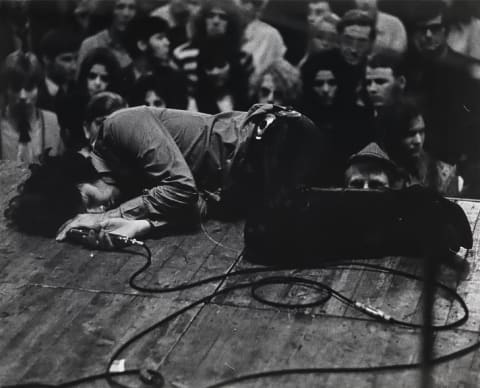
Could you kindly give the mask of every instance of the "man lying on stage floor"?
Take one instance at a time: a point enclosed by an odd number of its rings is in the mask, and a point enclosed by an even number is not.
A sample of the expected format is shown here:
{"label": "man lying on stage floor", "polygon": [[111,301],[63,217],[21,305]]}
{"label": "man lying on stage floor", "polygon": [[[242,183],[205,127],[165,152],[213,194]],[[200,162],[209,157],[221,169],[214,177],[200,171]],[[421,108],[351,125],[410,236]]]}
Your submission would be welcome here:
{"label": "man lying on stage floor", "polygon": [[[130,237],[140,237],[154,230],[198,224],[199,219],[208,211],[209,215],[217,216],[237,214],[243,210],[247,193],[244,187],[232,178],[232,170],[245,167],[247,142],[254,137],[258,139],[276,117],[293,118],[297,124],[291,126],[297,135],[291,140],[282,137],[290,149],[301,135],[303,127],[313,133],[317,129],[306,117],[294,111],[270,105],[255,105],[247,112],[232,112],[215,115],[168,109],[143,107],[126,108],[120,96],[110,93],[103,93],[93,98],[87,109],[85,134],[91,145],[91,151],[70,154],[55,158],[47,157],[42,165],[33,167],[31,176],[21,188],[19,195],[12,200],[5,214],[21,231],[52,236],[57,232],[57,240],[64,240],[70,228],[87,228],[97,232],[92,237],[92,244],[105,248],[113,248],[108,232]],[[289,166],[282,169],[282,175],[293,175],[286,169],[297,169],[294,156],[282,157]],[[311,150],[310,157],[320,151],[311,140],[305,139]],[[298,161],[305,166],[310,166],[313,162],[304,160],[308,153]],[[270,185],[278,195],[278,186]]]}

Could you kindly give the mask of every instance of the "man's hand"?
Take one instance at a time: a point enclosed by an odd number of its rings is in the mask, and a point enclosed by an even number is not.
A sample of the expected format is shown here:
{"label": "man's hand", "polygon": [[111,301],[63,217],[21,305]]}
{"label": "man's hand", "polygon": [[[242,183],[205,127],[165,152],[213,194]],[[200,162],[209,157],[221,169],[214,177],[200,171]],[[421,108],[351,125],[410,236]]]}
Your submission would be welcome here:
{"label": "man's hand", "polygon": [[139,237],[151,230],[152,226],[147,220],[128,220],[121,218],[109,218],[105,219],[103,214],[80,214],[62,226],[57,236],[57,241],[61,241],[65,239],[68,231],[73,228],[81,228],[90,229],[88,237],[85,241],[90,247],[98,249],[113,249],[116,247],[108,234],[116,234],[131,238]]}
{"label": "man's hand", "polygon": [[101,222],[105,220],[105,215],[102,213],[85,213],[83,214],[79,214],[73,218],[64,223],[59,229],[57,233],[56,240],[61,241],[65,240],[66,234],[70,229],[75,228],[80,228],[89,229],[97,231],[100,231],[101,227]]}

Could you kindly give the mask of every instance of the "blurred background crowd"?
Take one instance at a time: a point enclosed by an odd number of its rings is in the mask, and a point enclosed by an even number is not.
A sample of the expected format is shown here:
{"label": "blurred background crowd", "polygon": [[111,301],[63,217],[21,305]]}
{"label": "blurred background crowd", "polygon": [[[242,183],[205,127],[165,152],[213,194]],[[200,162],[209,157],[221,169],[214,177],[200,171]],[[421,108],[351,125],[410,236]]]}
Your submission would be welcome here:
{"label": "blurred background crowd", "polygon": [[87,146],[83,129],[87,105],[92,96],[104,91],[119,93],[131,106],[144,105],[197,111],[214,114],[232,110],[246,110],[254,103],[273,103],[290,106],[310,117],[321,130],[329,133],[336,150],[331,168],[339,186],[370,187],[423,184],[448,195],[480,196],[480,2],[472,0],[331,0],[327,1],[285,0],[0,0],[0,130],[0,158],[34,163],[48,147],[51,155]]}

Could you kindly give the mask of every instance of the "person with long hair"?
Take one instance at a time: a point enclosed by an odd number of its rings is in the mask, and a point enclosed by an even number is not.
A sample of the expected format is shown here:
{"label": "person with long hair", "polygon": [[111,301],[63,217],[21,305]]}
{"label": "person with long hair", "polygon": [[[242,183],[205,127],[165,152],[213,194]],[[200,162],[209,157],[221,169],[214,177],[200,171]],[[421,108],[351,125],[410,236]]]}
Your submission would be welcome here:
{"label": "person with long hair", "polygon": [[94,95],[105,91],[118,92],[121,90],[122,71],[117,59],[108,48],[98,47],[90,52],[84,59],[80,66],[75,90],[62,101],[59,111],[61,114],[59,118],[60,125],[66,134],[67,144],[68,148],[77,149],[87,145],[83,134],[83,124],[85,117],[85,110],[88,103]]}
{"label": "person with long hair", "polygon": [[5,61],[1,76],[6,93],[6,105],[0,115],[0,159],[15,160],[28,163],[37,162],[48,149],[53,156],[62,153],[64,149],[56,114],[52,112],[38,108],[37,103],[38,89],[44,77],[40,62],[32,52],[16,51],[8,56]]}

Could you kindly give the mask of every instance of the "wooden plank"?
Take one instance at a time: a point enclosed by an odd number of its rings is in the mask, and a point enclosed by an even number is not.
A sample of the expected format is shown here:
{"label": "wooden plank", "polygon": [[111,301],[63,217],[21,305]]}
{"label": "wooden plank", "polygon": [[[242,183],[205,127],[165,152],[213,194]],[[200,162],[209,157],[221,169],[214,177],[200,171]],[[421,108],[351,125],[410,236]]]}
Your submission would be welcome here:
{"label": "wooden plank", "polygon": [[[0,317],[4,329],[0,335],[0,348],[4,349],[0,356],[0,381],[5,384],[26,381],[60,382],[93,373],[102,372],[112,352],[117,346],[135,333],[162,318],[186,303],[165,297],[160,302],[158,298],[139,296],[84,292],[72,290],[27,286],[19,296],[10,298],[10,302],[1,305],[3,313]],[[140,354],[150,353],[152,343],[155,343],[155,352],[159,355],[168,351],[189,324],[196,311],[192,311],[161,330],[154,332],[130,351],[123,355],[127,360],[127,367],[131,368],[143,364],[145,358],[137,355],[140,349]],[[23,304],[18,305],[20,295]],[[4,315],[9,310],[9,316]]]}
{"label": "wooden plank", "polygon": [[[372,321],[367,324],[363,321],[328,317],[314,317],[299,312],[295,314],[283,311],[255,310],[236,307],[210,305],[201,312],[191,328],[168,358],[162,369],[174,371],[174,375],[169,378],[173,381],[178,381],[187,386],[204,386],[215,381],[242,374],[273,369],[360,365],[375,365],[391,361],[407,362],[418,348],[418,334],[410,331],[386,326]],[[392,335],[392,330],[397,334],[391,346],[402,337],[414,338],[407,342],[408,346],[397,346],[396,359],[385,360],[380,349],[385,349]],[[315,386],[323,386],[320,382],[330,381],[328,375],[324,378],[318,376],[310,377],[297,376],[293,379],[298,386],[311,386],[307,382],[316,381]],[[267,380],[250,386],[285,386],[275,379]],[[332,383],[327,386],[343,386]]]}

